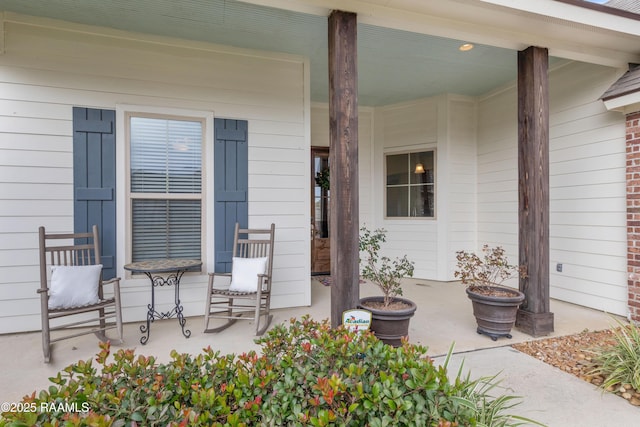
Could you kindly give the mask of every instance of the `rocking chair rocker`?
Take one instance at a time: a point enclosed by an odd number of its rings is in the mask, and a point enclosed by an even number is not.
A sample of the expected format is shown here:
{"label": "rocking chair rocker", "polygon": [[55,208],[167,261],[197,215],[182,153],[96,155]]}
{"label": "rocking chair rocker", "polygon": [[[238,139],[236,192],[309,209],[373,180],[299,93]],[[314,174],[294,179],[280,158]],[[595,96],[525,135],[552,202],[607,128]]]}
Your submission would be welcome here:
{"label": "rocking chair rocker", "polygon": [[[44,227],[39,227],[40,279],[40,287],[37,291],[41,297],[42,339],[45,364],[49,363],[51,355],[51,344],[61,340],[93,333],[102,341],[107,341],[106,330],[116,329],[119,343],[123,343],[123,330],[119,286],[120,279],[116,278],[102,282],[102,268],[98,235],[98,227],[94,225],[90,233],[47,234]],[[111,297],[104,296],[103,287],[108,284],[114,285]],[[51,337],[52,331],[67,331],[67,335]],[[67,323],[59,322],[64,318],[73,316],[71,321]],[[97,311],[97,316],[86,316]],[[82,325],[90,327],[87,329],[79,329]]]}
{"label": "rocking chair rocker", "polygon": [[[219,332],[229,327],[238,320],[255,320],[255,327],[256,335],[262,335],[268,327],[272,319],[270,312],[270,304],[272,277],[273,251],[275,228],[273,223],[269,229],[241,229],[236,222],[235,230],[231,273],[209,273],[208,291],[206,300],[205,325],[204,333]],[[231,278],[230,286],[223,288],[215,287],[215,279],[220,276]],[[222,326],[209,328],[209,323],[212,318],[228,320]],[[247,314],[253,315],[249,317],[243,316]]]}

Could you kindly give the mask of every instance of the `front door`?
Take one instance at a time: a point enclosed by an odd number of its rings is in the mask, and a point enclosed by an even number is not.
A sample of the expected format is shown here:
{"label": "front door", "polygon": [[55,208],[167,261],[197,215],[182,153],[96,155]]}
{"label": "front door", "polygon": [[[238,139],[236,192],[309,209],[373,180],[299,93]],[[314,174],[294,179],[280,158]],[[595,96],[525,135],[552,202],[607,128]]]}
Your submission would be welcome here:
{"label": "front door", "polygon": [[329,226],[329,200],[330,195],[329,182],[329,147],[312,147],[311,153],[312,157],[311,166],[311,183],[312,195],[311,200],[312,204],[311,209],[311,274],[330,274],[330,249]]}

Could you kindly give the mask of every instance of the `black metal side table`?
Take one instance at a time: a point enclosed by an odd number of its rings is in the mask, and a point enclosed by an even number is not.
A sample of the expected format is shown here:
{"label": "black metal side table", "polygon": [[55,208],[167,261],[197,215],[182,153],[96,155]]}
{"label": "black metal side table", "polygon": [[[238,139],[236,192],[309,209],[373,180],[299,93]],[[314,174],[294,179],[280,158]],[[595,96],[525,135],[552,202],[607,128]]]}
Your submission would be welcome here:
{"label": "black metal side table", "polygon": [[[164,259],[158,260],[140,261],[128,264],[123,268],[134,273],[143,273],[151,280],[151,302],[148,306],[146,325],[141,325],[140,330],[144,335],[140,338],[140,343],[144,345],[147,343],[150,335],[150,325],[156,319],[165,319],[176,316],[181,327],[183,335],[187,338],[191,336],[191,331],[185,328],[186,320],[183,315],[183,308],[180,302],[180,280],[184,273],[201,266],[202,262],[199,260],[177,259]],[[159,312],[155,310],[155,288],[159,286],[174,286],[175,294],[175,306],[168,312]]]}

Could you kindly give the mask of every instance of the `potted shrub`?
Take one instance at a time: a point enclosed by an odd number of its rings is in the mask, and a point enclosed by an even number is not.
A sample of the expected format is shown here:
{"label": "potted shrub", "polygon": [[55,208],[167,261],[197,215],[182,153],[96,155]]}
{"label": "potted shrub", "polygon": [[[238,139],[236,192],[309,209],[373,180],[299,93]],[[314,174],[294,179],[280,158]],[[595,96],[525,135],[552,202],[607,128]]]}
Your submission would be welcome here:
{"label": "potted shrub", "polygon": [[408,336],[409,323],[417,308],[416,304],[408,299],[400,298],[402,294],[401,279],[405,277],[413,277],[414,263],[408,260],[406,255],[401,258],[393,260],[387,257],[379,255],[380,245],[386,241],[386,230],[382,229],[370,230],[365,227],[360,228],[359,249],[365,258],[360,260],[361,266],[361,277],[376,285],[382,292],[381,296],[364,297],[360,299],[359,307],[371,311],[372,315],[371,329],[378,338],[387,344],[397,347],[401,345],[402,338]]}
{"label": "potted shrub", "polygon": [[526,270],[524,266],[513,265],[509,264],[504,249],[500,246],[491,248],[485,244],[482,249],[483,254],[482,258],[473,252],[461,251],[456,252],[457,268],[454,274],[467,287],[466,292],[472,303],[474,315],[476,319],[478,333],[487,335],[495,341],[499,337],[511,338],[511,330],[516,320],[517,310],[524,300],[526,296],[519,290],[501,285],[504,281],[512,277],[526,277]]}

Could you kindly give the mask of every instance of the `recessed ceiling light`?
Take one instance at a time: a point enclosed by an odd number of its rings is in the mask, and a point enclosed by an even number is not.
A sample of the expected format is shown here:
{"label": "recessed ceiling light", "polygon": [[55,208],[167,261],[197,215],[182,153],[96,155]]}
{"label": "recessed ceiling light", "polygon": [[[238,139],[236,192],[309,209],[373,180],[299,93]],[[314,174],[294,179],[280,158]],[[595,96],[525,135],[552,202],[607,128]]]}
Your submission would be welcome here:
{"label": "recessed ceiling light", "polygon": [[462,45],[459,48],[460,51],[468,51],[473,49],[474,47],[474,45],[470,43],[466,43]]}

